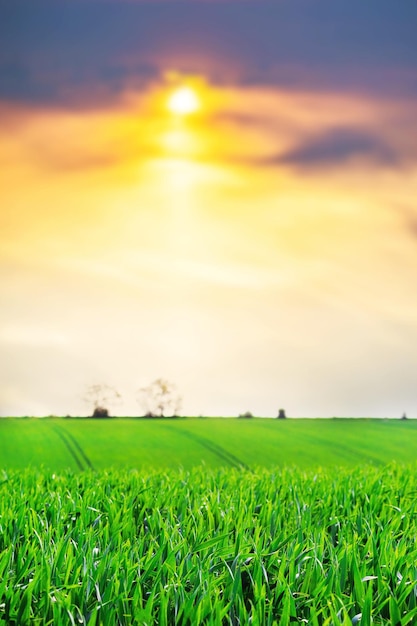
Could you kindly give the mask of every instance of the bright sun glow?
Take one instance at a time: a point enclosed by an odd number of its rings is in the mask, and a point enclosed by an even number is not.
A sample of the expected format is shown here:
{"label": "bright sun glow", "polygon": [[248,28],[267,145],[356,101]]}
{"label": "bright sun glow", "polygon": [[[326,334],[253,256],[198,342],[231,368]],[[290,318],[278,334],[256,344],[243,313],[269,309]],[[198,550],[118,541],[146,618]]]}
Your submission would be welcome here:
{"label": "bright sun glow", "polygon": [[197,93],[191,87],[183,86],[176,89],[170,96],[167,104],[168,108],[173,114],[185,116],[197,112],[200,108],[201,104]]}

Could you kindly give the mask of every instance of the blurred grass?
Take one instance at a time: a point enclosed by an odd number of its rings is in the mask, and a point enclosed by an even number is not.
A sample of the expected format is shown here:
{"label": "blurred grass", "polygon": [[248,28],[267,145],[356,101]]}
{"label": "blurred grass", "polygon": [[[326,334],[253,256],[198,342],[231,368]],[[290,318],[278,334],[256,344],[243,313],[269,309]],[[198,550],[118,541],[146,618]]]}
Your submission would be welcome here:
{"label": "blurred grass", "polygon": [[296,466],[300,468],[354,466],[362,463],[385,464],[392,461],[408,463],[415,461],[417,445],[417,420],[331,419],[295,419],[291,420],[249,419],[203,419],[189,418],[173,420],[116,419],[0,419],[0,466],[7,469],[42,466],[56,470],[118,467],[125,468],[193,468],[203,463],[208,467]]}

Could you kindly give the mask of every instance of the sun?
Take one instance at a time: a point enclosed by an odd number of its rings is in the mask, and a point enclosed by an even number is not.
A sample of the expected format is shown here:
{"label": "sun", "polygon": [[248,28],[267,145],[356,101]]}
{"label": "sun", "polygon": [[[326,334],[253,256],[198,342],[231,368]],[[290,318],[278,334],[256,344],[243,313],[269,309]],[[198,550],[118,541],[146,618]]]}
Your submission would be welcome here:
{"label": "sun", "polygon": [[172,113],[181,116],[186,116],[197,112],[201,107],[201,103],[197,93],[194,89],[188,86],[180,86],[170,96],[167,103],[167,108]]}

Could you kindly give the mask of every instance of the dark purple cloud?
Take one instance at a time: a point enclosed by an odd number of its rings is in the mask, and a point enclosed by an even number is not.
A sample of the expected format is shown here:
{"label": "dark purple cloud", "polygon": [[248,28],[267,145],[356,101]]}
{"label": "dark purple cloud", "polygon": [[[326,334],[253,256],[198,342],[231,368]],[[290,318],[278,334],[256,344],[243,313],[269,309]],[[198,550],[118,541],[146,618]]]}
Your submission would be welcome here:
{"label": "dark purple cloud", "polygon": [[312,138],[307,139],[287,152],[268,159],[263,163],[276,164],[281,163],[304,169],[322,167],[339,166],[357,157],[361,157],[371,162],[389,166],[397,166],[401,160],[398,154],[383,140],[365,131],[344,127],[329,130]]}
{"label": "dark purple cloud", "polygon": [[129,84],[139,89],[150,81],[158,79],[167,65],[184,72],[205,73],[217,83],[269,84],[308,88],[368,90],[382,94],[396,92],[417,94],[417,46],[415,42],[417,3],[386,0],[325,0],[223,1],[173,0],[145,2],[129,2],[121,0],[48,0],[0,0],[0,99],[71,105],[93,98],[95,93],[117,96]]}

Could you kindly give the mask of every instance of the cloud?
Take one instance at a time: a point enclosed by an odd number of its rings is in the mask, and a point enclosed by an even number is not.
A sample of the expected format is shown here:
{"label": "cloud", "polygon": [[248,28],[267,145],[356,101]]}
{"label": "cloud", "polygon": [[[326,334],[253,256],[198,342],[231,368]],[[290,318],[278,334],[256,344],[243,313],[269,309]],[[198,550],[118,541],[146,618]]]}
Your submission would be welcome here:
{"label": "cloud", "polygon": [[[47,60],[35,55],[34,59],[17,59],[5,62],[0,59],[0,101],[28,103],[35,106],[50,105],[73,109],[80,108],[85,109],[103,106],[108,107],[112,102],[116,101],[128,91],[140,91],[148,85],[161,80],[160,69],[151,64],[141,63],[125,63],[116,60],[101,64],[97,59],[87,58],[82,64],[82,71],[75,60],[73,64],[59,59]],[[48,54],[54,55],[52,48]]]}
{"label": "cloud", "polygon": [[104,3],[79,1],[59,3],[41,0],[34,6],[32,0],[2,4],[0,11],[0,99],[36,103],[52,103],[62,106],[87,105],[93,101],[96,105],[128,88],[140,88],[159,77],[166,69],[176,69],[181,72],[206,73],[210,81],[220,84],[233,82],[244,85],[263,84],[308,88],[373,91],[381,94],[398,93],[417,93],[417,73],[415,59],[415,25],[417,6],[413,3],[393,4],[387,0],[372,0],[364,6],[358,2],[361,19],[348,1],[316,0],[313,11],[308,0],[298,0],[292,3],[251,1],[211,1],[121,2],[113,0]]}
{"label": "cloud", "polygon": [[397,204],[393,205],[394,211],[400,215],[407,231],[412,238],[417,238],[417,203],[405,205]]}
{"label": "cloud", "polygon": [[417,214],[410,214],[407,219],[407,224],[408,230],[413,237],[417,238]]}
{"label": "cloud", "polygon": [[306,169],[337,166],[342,165],[354,159],[359,158],[381,165],[392,166],[397,166],[400,160],[395,150],[381,139],[361,130],[342,127],[344,128],[334,128],[312,138],[307,139],[288,151],[263,160],[263,164],[284,164]]}

